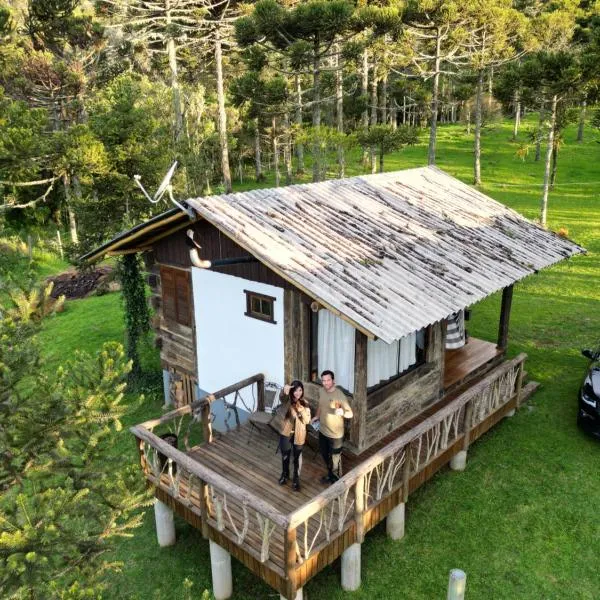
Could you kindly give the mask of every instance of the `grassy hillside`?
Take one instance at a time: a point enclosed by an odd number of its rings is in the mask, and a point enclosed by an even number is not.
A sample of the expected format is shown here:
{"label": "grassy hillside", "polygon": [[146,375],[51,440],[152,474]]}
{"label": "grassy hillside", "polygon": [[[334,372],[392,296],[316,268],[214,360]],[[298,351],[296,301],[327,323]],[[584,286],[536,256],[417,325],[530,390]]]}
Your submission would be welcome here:
{"label": "grassy hillside", "polygon": [[[575,144],[575,129],[570,129],[561,152],[557,182],[549,203],[549,227],[567,229],[570,237],[588,249],[588,254],[558,265],[518,284],[513,299],[509,354],[528,353],[527,371],[543,387],[513,419],[503,421],[470,449],[465,473],[442,472],[408,499],[406,537],[397,543],[386,538],[383,524],[367,535],[362,554],[363,586],[352,595],[341,592],[338,563],[328,568],[305,587],[305,598],[396,598],[420,600],[444,597],[450,568],[461,568],[467,572],[467,599],[592,599],[598,597],[598,555],[600,548],[600,476],[600,444],[583,436],[575,427],[576,393],[586,364],[579,352],[582,347],[596,345],[600,336],[600,287],[598,283],[600,243],[600,187],[600,137],[588,131],[585,143]],[[119,542],[113,559],[124,561],[123,573],[112,576],[106,599],[187,599],[183,583],[186,577],[193,582],[194,598],[211,585],[208,543],[182,521],[177,522],[178,545],[159,550],[154,536],[153,515],[150,510],[144,524],[133,538]],[[481,190],[533,219],[539,214],[543,164],[533,162],[533,153],[523,161],[515,155],[519,145],[510,141],[510,122],[484,131]],[[69,303],[66,312],[47,321],[41,338],[53,365],[79,347],[94,351],[105,340],[122,338],[122,316],[118,294]],[[472,141],[459,126],[442,126],[439,131],[438,165],[469,184],[472,179]],[[470,334],[490,340],[496,339],[500,302],[497,294],[474,307]],[[234,599],[273,598],[273,591],[234,560]],[[426,160],[425,140],[419,145],[386,158],[386,170],[422,166]],[[155,382],[144,405],[129,417],[131,423],[160,412],[160,394]],[[136,462],[133,440],[125,431],[114,445],[125,461]],[[358,172],[358,150],[349,159],[349,173]],[[147,364],[157,366],[155,352],[147,348]]]}

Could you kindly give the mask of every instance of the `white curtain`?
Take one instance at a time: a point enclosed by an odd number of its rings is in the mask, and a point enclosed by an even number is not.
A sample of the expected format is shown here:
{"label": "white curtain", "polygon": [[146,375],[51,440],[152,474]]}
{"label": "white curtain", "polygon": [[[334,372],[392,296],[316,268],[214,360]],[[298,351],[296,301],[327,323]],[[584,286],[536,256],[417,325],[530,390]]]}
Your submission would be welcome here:
{"label": "white curtain", "polygon": [[398,363],[399,341],[388,344],[379,339],[377,340],[368,340],[367,351],[367,386],[371,387],[394,376],[398,373]]}
{"label": "white curtain", "polygon": [[355,331],[352,326],[326,309],[321,309],[318,314],[318,342],[317,346],[319,375],[324,370],[334,371],[336,383],[350,392],[354,392],[354,366],[355,344]]}
{"label": "white curtain", "polygon": [[414,332],[389,345],[381,340],[373,341],[369,339],[367,349],[367,386],[371,387],[389,379],[394,376],[401,373],[417,362],[417,336],[423,336],[422,332]]}

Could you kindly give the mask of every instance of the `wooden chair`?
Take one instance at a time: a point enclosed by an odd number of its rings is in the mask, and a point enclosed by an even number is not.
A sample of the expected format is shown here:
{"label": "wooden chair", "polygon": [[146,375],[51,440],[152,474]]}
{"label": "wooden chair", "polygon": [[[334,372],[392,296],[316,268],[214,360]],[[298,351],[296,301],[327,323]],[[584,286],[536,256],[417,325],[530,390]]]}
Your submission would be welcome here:
{"label": "wooden chair", "polygon": [[[250,414],[248,420],[251,426],[247,444],[249,445],[255,432],[260,433],[271,430],[278,434],[277,429],[272,424],[277,415],[276,412],[280,405],[279,396],[280,387],[269,382],[265,382],[265,390],[264,397],[265,411],[256,411]],[[269,439],[268,444],[271,445],[271,440]]]}

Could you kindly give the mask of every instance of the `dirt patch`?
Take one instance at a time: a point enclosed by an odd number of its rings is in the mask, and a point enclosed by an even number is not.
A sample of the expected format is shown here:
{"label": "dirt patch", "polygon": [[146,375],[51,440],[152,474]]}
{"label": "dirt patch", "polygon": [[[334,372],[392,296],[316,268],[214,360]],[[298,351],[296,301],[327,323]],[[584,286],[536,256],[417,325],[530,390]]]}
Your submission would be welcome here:
{"label": "dirt patch", "polygon": [[53,277],[48,278],[48,281],[52,281],[54,285],[51,295],[54,298],[64,295],[67,299],[73,299],[84,298],[93,294],[100,294],[118,290],[120,285],[114,280],[114,269],[104,266],[82,272],[74,270],[70,270]]}

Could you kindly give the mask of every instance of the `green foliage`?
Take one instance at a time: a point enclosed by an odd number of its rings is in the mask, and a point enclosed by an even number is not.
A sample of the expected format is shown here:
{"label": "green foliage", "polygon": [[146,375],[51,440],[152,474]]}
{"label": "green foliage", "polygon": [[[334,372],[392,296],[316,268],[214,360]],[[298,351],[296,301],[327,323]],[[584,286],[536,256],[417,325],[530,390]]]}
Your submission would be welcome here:
{"label": "green foliage", "polygon": [[136,254],[127,254],[120,258],[118,265],[118,277],[121,285],[125,314],[126,339],[127,355],[132,364],[131,377],[139,377],[141,369],[138,347],[140,340],[150,329],[150,321],[148,305],[146,299],[145,286],[140,263],[142,259]]}
{"label": "green foliage", "polygon": [[379,169],[382,173],[384,169],[384,154],[398,150],[407,145],[414,145],[418,140],[418,132],[414,127],[404,126],[395,129],[391,126],[387,125],[376,125],[365,131],[358,132],[356,137],[359,143],[366,149],[377,148],[379,156]]}
{"label": "green foliage", "polygon": [[115,436],[122,429],[122,419],[128,410],[122,403],[125,386],[123,380],[131,366],[125,359],[123,349],[117,344],[106,344],[94,357],[81,353],[50,376],[46,374],[35,341],[36,328],[31,324],[5,318],[0,323],[0,544],[0,589],[13,598],[100,598],[104,574],[119,565],[105,561],[104,555],[109,548],[111,538],[131,535],[131,530],[141,524],[138,509],[146,503],[146,497],[132,466],[123,464],[109,452]]}

